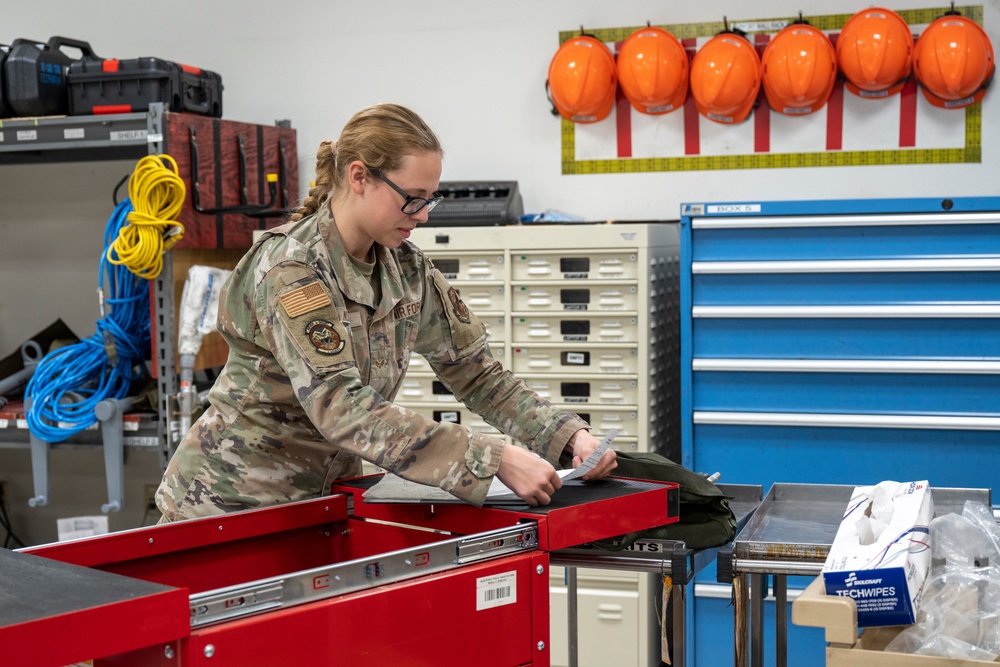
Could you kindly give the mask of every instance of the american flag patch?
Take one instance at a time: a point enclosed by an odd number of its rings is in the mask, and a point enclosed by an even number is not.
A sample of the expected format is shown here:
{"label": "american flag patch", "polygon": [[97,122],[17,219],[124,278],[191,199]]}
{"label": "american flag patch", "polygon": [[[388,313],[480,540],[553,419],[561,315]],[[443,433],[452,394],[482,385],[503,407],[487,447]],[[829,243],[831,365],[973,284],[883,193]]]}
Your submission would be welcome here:
{"label": "american flag patch", "polygon": [[331,299],[319,282],[314,282],[281,296],[280,301],[289,317],[295,317],[318,309],[331,303]]}

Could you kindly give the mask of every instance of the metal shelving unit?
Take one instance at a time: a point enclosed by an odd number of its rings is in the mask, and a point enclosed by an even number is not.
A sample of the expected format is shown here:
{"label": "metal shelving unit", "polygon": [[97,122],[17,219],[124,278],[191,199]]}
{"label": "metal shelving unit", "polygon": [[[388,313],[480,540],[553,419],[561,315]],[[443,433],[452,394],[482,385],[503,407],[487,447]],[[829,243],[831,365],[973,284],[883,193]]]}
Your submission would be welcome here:
{"label": "metal shelving unit", "polygon": [[154,104],[148,112],[94,116],[72,116],[0,119],[0,163],[9,164],[71,162],[138,158],[152,151],[151,145],[162,141],[163,104]]}
{"label": "metal shelving unit", "polygon": [[[152,104],[147,112],[98,116],[77,116],[0,119],[0,164],[22,164],[101,161],[140,158],[145,155],[163,153],[166,113],[162,104]],[[169,432],[170,402],[177,390],[175,361],[173,275],[172,264],[168,252],[163,271],[154,282],[154,356],[152,363],[157,379],[159,414],[155,424],[155,442],[163,469],[170,455]],[[16,420],[5,420],[4,447],[30,446],[32,453],[32,467],[35,490],[31,505],[45,505],[47,501],[48,458],[51,445],[32,436],[25,437],[25,427]],[[127,427],[113,439],[116,446],[150,448],[154,426],[146,419],[138,422],[138,431],[134,433]],[[60,446],[90,446],[106,444],[106,435],[86,432]],[[109,505],[115,502],[114,494],[109,494]],[[121,478],[120,468],[116,477]]]}
{"label": "metal shelving unit", "polygon": [[[163,103],[155,103],[144,112],[102,115],[0,119],[0,165],[57,164],[139,159],[147,155],[172,154],[191,194],[178,219],[188,231],[185,247],[193,249],[225,249],[249,247],[251,224],[263,229],[267,220],[282,217],[297,188],[297,160],[294,131],[288,121],[278,121],[271,127],[167,110]],[[114,511],[121,507],[124,449],[157,450],[161,470],[165,469],[176,443],[177,418],[176,399],[179,387],[176,364],[175,323],[175,261],[181,271],[187,255],[166,252],[162,273],[153,281],[151,372],[156,376],[158,414],[124,415],[130,406],[128,401],[104,401],[98,408],[99,426],[56,445],[57,449],[103,446],[109,493],[105,511]],[[20,415],[13,415],[0,413],[0,449],[30,447],[34,490],[29,505],[47,505],[49,456],[52,445],[30,435]],[[196,132],[201,132],[202,160],[197,156]],[[202,204],[211,210],[197,208],[200,184]],[[278,191],[269,177],[278,174]],[[255,192],[259,206],[249,201]]]}

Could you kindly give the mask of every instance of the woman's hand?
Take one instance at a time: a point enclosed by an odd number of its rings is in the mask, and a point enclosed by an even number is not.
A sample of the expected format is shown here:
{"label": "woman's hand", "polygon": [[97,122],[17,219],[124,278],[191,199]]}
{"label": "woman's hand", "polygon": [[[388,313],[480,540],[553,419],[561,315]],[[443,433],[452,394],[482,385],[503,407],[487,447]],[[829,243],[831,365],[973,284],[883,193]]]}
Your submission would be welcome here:
{"label": "woman's hand", "polygon": [[[576,468],[599,446],[600,441],[585,429],[581,429],[572,436],[566,447],[566,451],[571,452],[573,456],[572,467]],[[585,481],[590,481],[600,479],[606,476],[617,466],[616,455],[615,451],[609,448],[603,455],[597,465],[590,471],[579,478]]]}
{"label": "woman's hand", "polygon": [[506,445],[503,449],[499,468],[496,476],[510,489],[530,506],[546,505],[550,503],[552,494],[562,486],[562,481],[552,465],[529,450],[515,445]]}

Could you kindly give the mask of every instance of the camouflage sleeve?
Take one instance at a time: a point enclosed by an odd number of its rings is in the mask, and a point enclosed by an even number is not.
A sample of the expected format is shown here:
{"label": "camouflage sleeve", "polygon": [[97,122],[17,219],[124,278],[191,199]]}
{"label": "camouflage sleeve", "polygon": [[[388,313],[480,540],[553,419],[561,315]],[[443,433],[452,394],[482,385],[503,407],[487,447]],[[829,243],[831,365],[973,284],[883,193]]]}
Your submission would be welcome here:
{"label": "camouflage sleeve", "polygon": [[425,299],[416,350],[425,356],[439,378],[457,398],[495,427],[507,434],[558,467],[559,458],[572,435],[579,430],[589,428],[588,424],[576,415],[556,408],[528,388],[489,353],[484,325],[466,306],[455,289],[436,268],[431,268],[427,275],[428,295]]}
{"label": "camouflage sleeve", "polygon": [[352,350],[350,326],[345,324],[330,290],[311,266],[287,263],[275,267],[262,276],[255,292],[255,305],[262,333],[279,365],[283,368],[302,407],[320,434],[336,448],[347,450],[408,480],[437,486],[472,504],[481,505],[500,463],[503,441],[470,431],[454,424],[437,422],[393,404],[361,381]]}

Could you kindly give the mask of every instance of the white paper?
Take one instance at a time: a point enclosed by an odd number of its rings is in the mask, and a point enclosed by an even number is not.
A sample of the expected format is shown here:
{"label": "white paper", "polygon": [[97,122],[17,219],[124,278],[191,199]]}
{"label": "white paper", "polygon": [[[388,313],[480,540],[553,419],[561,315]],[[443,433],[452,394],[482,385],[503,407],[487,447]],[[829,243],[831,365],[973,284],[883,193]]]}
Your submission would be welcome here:
{"label": "white paper", "polygon": [[108,534],[109,530],[108,516],[104,515],[97,516],[86,516],[63,518],[57,519],[57,530],[58,542],[98,535]]}
{"label": "white paper", "polygon": [[612,428],[608,432],[597,448],[576,468],[561,470],[557,472],[564,481],[581,477],[593,469],[598,463],[611,444],[618,433],[617,429]]}

